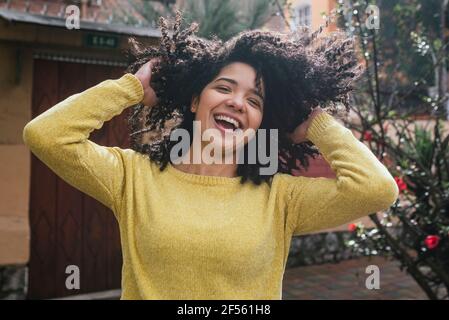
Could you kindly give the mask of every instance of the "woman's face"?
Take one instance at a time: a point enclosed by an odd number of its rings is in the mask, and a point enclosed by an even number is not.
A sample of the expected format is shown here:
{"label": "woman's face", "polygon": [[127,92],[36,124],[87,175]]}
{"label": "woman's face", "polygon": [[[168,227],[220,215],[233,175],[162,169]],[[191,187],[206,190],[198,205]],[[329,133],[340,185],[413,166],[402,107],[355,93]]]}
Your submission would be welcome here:
{"label": "woman's face", "polygon": [[[262,120],[264,108],[264,92],[259,92],[256,86],[256,72],[253,67],[247,64],[239,62],[234,62],[223,67],[220,72],[202,91],[199,99],[192,99],[191,111],[195,113],[195,120],[201,122],[201,136],[207,129],[214,129],[222,139],[221,143],[224,148],[235,147],[236,145],[241,146],[249,140],[247,137],[242,140],[243,133],[247,134],[253,130],[255,132],[260,127]],[[237,129],[243,130],[240,133]],[[263,80],[261,88],[263,89]]]}

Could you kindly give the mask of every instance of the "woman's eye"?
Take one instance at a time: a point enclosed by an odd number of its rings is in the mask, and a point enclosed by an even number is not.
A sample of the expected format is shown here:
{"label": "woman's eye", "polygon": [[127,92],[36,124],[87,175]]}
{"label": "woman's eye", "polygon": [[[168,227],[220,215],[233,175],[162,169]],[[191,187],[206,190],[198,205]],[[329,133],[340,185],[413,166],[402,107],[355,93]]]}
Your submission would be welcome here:
{"label": "woman's eye", "polygon": [[230,92],[229,88],[225,87],[218,87],[216,88],[222,91],[229,92]]}
{"label": "woman's eye", "polygon": [[258,107],[260,106],[258,102],[258,101],[252,99],[248,101],[250,102],[250,103],[255,106]]}

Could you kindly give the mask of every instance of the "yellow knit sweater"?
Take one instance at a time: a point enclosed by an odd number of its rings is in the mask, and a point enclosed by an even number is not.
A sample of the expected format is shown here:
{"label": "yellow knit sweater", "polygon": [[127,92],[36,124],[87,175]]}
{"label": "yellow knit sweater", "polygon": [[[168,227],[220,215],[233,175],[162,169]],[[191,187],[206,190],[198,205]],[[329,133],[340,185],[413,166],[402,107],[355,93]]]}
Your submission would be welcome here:
{"label": "yellow knit sweater", "polygon": [[162,172],[148,157],[129,149],[100,146],[88,139],[91,132],[102,127],[103,123],[143,99],[143,89],[138,79],[132,74],[126,74],[117,80],[107,80],[79,94],[74,95],[59,103],[29,122],[24,128],[23,139],[32,152],[61,178],[76,188],[98,200],[112,210],[119,223],[123,258],[121,299],[282,299],[282,281],[292,236],[337,226],[371,213],[386,209],[396,201],[399,191],[394,179],[385,167],[366,146],[355,138],[351,131],[327,113],[322,113],[314,118],[309,128],[307,137],[317,146],[336,174],[336,179],[299,177],[276,173],[271,185],[240,184],[240,178],[195,175],[183,172],[170,165]]}

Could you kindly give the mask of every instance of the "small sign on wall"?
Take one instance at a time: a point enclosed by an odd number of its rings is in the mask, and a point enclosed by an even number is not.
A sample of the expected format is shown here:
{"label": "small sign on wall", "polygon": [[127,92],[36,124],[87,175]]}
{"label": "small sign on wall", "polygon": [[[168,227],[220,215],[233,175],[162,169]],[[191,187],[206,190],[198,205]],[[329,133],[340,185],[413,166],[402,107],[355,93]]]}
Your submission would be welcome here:
{"label": "small sign on wall", "polygon": [[84,42],[86,47],[113,49],[114,49],[118,47],[119,38],[118,37],[113,35],[109,35],[95,34],[90,33],[86,35],[85,36]]}

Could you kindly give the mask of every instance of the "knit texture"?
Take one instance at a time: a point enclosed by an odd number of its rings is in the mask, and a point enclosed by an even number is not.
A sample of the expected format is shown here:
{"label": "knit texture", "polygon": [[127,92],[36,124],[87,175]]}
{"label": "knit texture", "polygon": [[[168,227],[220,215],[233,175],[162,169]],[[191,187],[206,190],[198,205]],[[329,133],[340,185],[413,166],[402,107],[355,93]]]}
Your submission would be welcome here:
{"label": "knit texture", "polygon": [[371,213],[386,209],[396,201],[399,191],[395,181],[387,169],[364,144],[354,137],[351,131],[326,112],[317,115],[311,123],[306,136],[315,144],[336,174],[336,179],[300,177],[277,173],[270,187],[266,182],[258,186],[250,182],[242,185],[239,178],[196,175],[183,172],[170,165],[163,171],[146,156],[131,149],[101,146],[88,139],[91,132],[102,127],[105,122],[143,99],[143,89],[139,80],[132,74],[126,74],[119,79],[105,81],[83,92],[67,98],[30,121],[23,130],[24,142],[36,156],[67,183],[96,199],[111,209],[119,224],[123,257],[122,280],[122,299],[282,299],[282,282],[292,236],[338,226]]}

